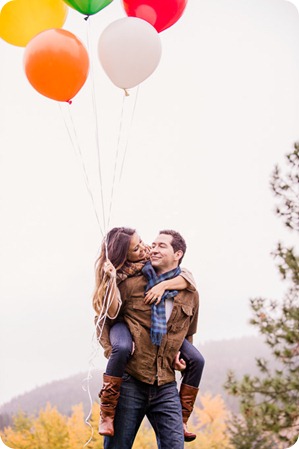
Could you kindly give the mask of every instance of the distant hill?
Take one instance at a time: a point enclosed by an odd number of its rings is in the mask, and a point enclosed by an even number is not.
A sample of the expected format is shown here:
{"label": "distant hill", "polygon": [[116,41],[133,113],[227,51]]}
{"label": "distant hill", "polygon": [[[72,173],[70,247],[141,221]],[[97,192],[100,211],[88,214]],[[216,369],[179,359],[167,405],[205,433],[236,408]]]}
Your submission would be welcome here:
{"label": "distant hill", "polygon": [[[209,392],[214,395],[221,394],[229,408],[235,411],[237,410],[237,403],[235,399],[227,395],[223,388],[228,370],[233,370],[239,378],[246,374],[254,375],[259,373],[256,367],[255,358],[260,357],[271,360],[270,350],[259,337],[244,337],[233,339],[207,342],[198,348],[204,356],[206,363],[200,388],[201,393]],[[102,377],[102,372],[98,370],[94,370],[91,374],[91,378],[88,383],[83,380],[87,378],[87,373],[80,373],[62,380],[57,380],[39,387],[29,392],[14,398],[9,402],[0,407],[0,429],[11,423],[11,416],[21,410],[29,414],[36,414],[48,403],[55,407],[63,414],[70,415],[72,410],[72,406],[82,403],[86,414],[90,411],[90,401],[88,391],[84,391],[83,386],[88,388],[93,401],[98,401],[98,393],[101,387]]]}

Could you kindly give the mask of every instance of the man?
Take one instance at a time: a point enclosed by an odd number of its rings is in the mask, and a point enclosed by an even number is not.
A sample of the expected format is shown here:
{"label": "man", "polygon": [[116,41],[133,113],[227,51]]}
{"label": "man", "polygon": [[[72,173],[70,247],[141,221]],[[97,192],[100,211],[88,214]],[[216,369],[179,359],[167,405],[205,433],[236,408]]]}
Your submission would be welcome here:
{"label": "man", "polygon": [[[192,335],[196,332],[198,315],[199,301],[197,292],[188,290],[174,291],[156,307],[144,302],[144,292],[153,286],[159,277],[176,276],[181,262],[186,250],[186,243],[179,233],[171,230],[161,231],[151,246],[150,257],[151,263],[145,265],[142,276],[128,278],[119,285],[122,301],[121,314],[131,333],[135,344],[135,350],[127,365],[126,372],[121,385],[120,394],[114,420],[114,437],[105,436],[104,449],[131,449],[136,435],[143,418],[147,416],[155,432],[159,449],[184,449],[184,436],[182,418],[182,409],[176,384],[173,363],[185,338],[192,339]],[[196,401],[194,396],[191,402]],[[189,407],[193,408],[193,402]]]}

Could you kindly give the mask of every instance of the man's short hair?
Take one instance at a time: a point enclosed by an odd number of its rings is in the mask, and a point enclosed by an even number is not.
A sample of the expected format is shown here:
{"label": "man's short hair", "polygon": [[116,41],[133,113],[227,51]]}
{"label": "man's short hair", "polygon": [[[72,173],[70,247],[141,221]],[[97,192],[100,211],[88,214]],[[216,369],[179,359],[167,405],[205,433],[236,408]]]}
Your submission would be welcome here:
{"label": "man's short hair", "polygon": [[162,230],[158,232],[160,233],[158,234],[164,234],[172,236],[172,239],[171,244],[173,248],[174,252],[176,252],[180,249],[183,253],[182,257],[179,260],[179,266],[185,254],[187,248],[186,243],[184,239],[181,235],[181,234],[176,231],[172,230]]}

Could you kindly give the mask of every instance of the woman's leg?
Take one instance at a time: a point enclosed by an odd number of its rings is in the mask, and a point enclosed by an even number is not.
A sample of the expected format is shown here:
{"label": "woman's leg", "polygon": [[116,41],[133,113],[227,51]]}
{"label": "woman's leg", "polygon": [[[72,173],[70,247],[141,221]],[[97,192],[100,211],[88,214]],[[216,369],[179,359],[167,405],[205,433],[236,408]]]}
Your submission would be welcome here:
{"label": "woman's leg", "polygon": [[117,323],[111,327],[109,336],[112,347],[112,351],[106,368],[106,372],[103,376],[103,383],[102,388],[99,394],[101,404],[100,419],[99,432],[101,435],[112,436],[114,435],[114,422],[115,412],[119,397],[122,380],[126,365],[132,352],[132,337],[125,323]]}
{"label": "woman's leg", "polygon": [[106,436],[104,439],[104,449],[131,449],[136,435],[146,412],[147,405],[149,401],[149,386],[133,378],[132,376],[125,374],[123,377],[123,381],[121,387],[121,392],[116,411],[115,418],[115,432],[113,436]]}
{"label": "woman's leg", "polygon": [[182,345],[180,350],[181,356],[185,361],[187,366],[183,376],[182,383],[195,387],[198,387],[200,383],[204,367],[205,362],[204,358],[200,352],[186,339],[185,339]]}
{"label": "woman's leg", "polygon": [[110,330],[109,336],[112,348],[112,351],[106,367],[106,374],[112,376],[118,377],[122,377],[125,371],[126,366],[130,356],[132,352],[133,343],[131,335],[125,323],[120,322],[113,325]]}
{"label": "woman's leg", "polygon": [[184,372],[180,389],[180,396],[182,408],[184,431],[184,435],[185,441],[192,441],[196,438],[196,434],[192,433],[187,430],[187,422],[193,410],[194,405],[199,388],[205,361],[201,353],[189,342],[185,339],[180,350],[181,356],[186,361],[186,368]]}

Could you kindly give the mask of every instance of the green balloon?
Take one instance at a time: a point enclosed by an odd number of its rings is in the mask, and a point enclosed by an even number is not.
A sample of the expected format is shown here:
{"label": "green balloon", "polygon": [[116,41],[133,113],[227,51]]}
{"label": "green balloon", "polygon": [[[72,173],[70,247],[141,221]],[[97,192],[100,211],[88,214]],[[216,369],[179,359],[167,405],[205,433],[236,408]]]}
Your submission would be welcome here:
{"label": "green balloon", "polygon": [[65,3],[70,6],[74,9],[83,14],[90,15],[92,15],[98,12],[110,4],[113,0],[64,0]]}

